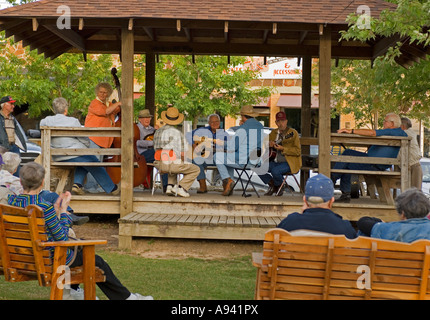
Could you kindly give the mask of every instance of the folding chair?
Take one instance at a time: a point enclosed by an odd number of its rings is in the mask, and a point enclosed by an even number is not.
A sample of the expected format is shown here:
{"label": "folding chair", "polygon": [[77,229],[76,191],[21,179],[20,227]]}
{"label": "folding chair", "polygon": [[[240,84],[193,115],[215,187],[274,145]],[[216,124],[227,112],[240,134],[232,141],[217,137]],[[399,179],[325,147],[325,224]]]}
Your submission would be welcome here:
{"label": "folding chair", "polygon": [[294,179],[296,183],[299,188],[299,189],[302,194],[304,193],[302,189],[300,184],[295,176],[296,173],[287,172],[287,173],[282,174],[285,176],[283,181],[276,194],[277,195],[278,195],[286,183],[288,176],[292,176]]}
{"label": "folding chair", "polygon": [[[236,173],[238,174],[238,178],[235,183],[233,187],[233,191],[239,181],[240,181],[243,191],[242,196],[245,197],[249,197],[252,195],[246,193],[247,188],[250,183],[257,196],[259,197],[261,197],[260,196],[253,183],[251,179],[254,173],[253,168],[258,168],[261,164],[261,160],[262,152],[261,148],[257,148],[250,152],[249,156],[248,157],[247,162],[243,168],[235,168]],[[248,182],[247,180],[245,187],[242,177],[243,173],[248,178]],[[250,164],[250,162],[254,160],[257,160],[255,165]],[[248,173],[247,170],[251,170],[251,173]]]}

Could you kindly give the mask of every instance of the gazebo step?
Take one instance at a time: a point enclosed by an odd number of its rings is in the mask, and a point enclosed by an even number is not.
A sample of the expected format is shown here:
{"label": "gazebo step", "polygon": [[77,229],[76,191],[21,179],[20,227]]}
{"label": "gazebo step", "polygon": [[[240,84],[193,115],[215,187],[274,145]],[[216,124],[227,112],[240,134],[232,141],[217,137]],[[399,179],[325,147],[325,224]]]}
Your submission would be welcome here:
{"label": "gazebo step", "polygon": [[131,249],[131,246],[133,237],[152,237],[175,238],[202,239],[252,240],[260,240],[264,239],[264,234],[268,229],[276,227],[281,220],[281,217],[275,216],[245,216],[223,215],[199,215],[177,214],[161,214],[139,213],[131,213],[124,217],[119,219],[119,247]]}

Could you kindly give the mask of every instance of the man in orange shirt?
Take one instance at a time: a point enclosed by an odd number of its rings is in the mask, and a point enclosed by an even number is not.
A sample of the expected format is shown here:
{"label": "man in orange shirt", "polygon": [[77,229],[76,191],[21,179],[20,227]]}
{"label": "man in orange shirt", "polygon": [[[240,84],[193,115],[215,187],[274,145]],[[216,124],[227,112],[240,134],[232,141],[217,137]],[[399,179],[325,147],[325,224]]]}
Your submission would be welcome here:
{"label": "man in orange shirt", "polygon": [[[88,113],[85,122],[85,127],[115,127],[115,115],[120,112],[121,102],[109,103],[108,98],[112,95],[113,90],[110,84],[106,83],[99,83],[95,89],[96,94],[96,98],[92,101],[88,109]],[[113,137],[89,137],[92,142],[90,147],[107,148],[111,146],[113,141]]]}

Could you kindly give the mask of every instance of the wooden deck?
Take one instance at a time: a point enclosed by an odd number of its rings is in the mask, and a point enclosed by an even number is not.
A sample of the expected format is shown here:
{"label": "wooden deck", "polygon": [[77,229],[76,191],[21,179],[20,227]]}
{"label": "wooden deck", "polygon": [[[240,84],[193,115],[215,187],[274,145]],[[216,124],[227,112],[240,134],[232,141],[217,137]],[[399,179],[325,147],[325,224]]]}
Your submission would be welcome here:
{"label": "wooden deck", "polygon": [[[266,197],[261,195],[259,199],[255,194],[247,198],[242,197],[240,191],[236,191],[231,197],[225,197],[215,191],[204,194],[197,194],[195,190],[190,191],[192,197],[186,198],[163,195],[158,189],[152,197],[150,190],[135,189],[133,196],[133,212],[119,219],[119,244],[121,248],[131,248],[132,237],[150,237],[173,238],[248,240],[263,240],[266,230],[275,227],[287,214],[302,210],[302,195],[298,193],[291,194],[287,192],[281,197]],[[365,197],[357,199],[352,199],[350,204],[335,204],[333,210],[344,218],[354,221],[365,215],[378,217],[386,221],[396,221],[398,217],[394,206],[383,204],[376,200]],[[113,196],[104,194],[89,194],[82,196],[74,196],[71,205],[76,213],[95,214],[119,214],[119,204],[120,196]]]}

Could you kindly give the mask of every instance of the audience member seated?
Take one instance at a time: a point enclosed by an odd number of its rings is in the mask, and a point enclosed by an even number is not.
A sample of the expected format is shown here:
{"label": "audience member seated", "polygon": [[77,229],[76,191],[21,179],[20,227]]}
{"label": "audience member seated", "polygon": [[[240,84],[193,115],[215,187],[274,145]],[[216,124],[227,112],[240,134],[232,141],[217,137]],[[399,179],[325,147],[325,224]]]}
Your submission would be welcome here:
{"label": "audience member seated", "polygon": [[[256,152],[258,148],[261,150],[263,146],[262,142],[264,137],[263,126],[259,121],[254,118],[258,116],[258,113],[254,112],[253,107],[246,105],[248,106],[243,106],[240,112],[242,123],[236,131],[234,136],[227,143],[226,152],[217,152],[215,156],[215,162],[223,183],[223,196],[229,196],[232,194],[234,185],[234,175],[235,169],[241,169],[246,165],[251,154]],[[249,167],[255,166],[257,159],[251,159]]]}
{"label": "audience member seated", "polygon": [[[183,122],[184,118],[183,114],[179,112],[176,107],[170,107],[161,113],[161,117],[165,125],[156,131],[154,137],[155,160],[154,165],[160,172],[168,174],[168,183],[166,191],[166,195],[177,195],[183,197],[190,197],[188,191],[194,181],[198,175],[200,170],[196,165],[184,162],[185,152],[184,136],[181,131],[175,127]],[[178,183],[178,174],[183,174],[183,178]]]}
{"label": "audience member seated", "polygon": [[278,128],[271,131],[269,138],[270,155],[269,164],[269,172],[259,176],[264,183],[269,185],[269,189],[264,195],[269,196],[275,194],[279,196],[283,195],[283,190],[279,190],[282,184],[284,178],[283,175],[287,173],[297,173],[300,169],[302,164],[300,139],[297,130],[287,127],[288,121],[285,113],[281,111],[276,114],[276,123]]}
{"label": "audience member seated", "polygon": [[[367,129],[342,129],[338,130],[338,133],[343,133],[356,134],[366,136],[408,136],[400,127],[401,123],[400,117],[396,114],[392,113],[388,113],[384,119],[383,128],[379,130]],[[341,154],[346,156],[367,157],[397,158],[400,148],[395,146],[389,146],[371,145],[368,150],[367,153],[349,149],[346,150]],[[331,177],[334,183],[340,178],[340,188],[342,195],[335,202],[340,202],[349,203],[351,198],[351,174],[345,174],[333,173]],[[388,165],[360,163],[349,163],[339,162],[335,164],[334,169],[364,170],[381,171],[387,170],[390,166]]]}
{"label": "audience member seated", "polygon": [[[120,188],[112,182],[112,180],[104,167],[80,166],[75,167],[74,182],[72,189],[72,193],[81,195],[85,194],[83,187],[84,179],[89,172],[106,193],[117,195],[120,193]],[[55,113],[55,116],[49,116],[41,120],[40,126],[75,127],[81,127],[79,120],[73,117],[67,116],[68,110],[68,102],[63,98],[56,98],[53,102],[53,109]],[[51,147],[54,148],[80,149],[89,147],[89,142],[88,138],[76,137],[53,137],[51,141]],[[94,155],[71,156],[65,155],[57,155],[52,158],[56,161],[69,162],[100,162],[98,158]]]}
{"label": "audience member seated", "polygon": [[[45,228],[49,241],[65,241],[69,240],[69,230],[71,226],[71,219],[67,209],[71,199],[71,194],[68,192],[61,194],[57,202],[53,205],[44,201],[39,195],[42,188],[45,175],[45,171],[42,166],[34,162],[31,162],[24,165],[20,171],[20,178],[24,190],[22,194],[10,196],[8,202],[11,205],[24,208],[32,203],[42,208],[45,220]],[[108,264],[100,256],[96,255],[95,260],[96,266],[103,270],[107,280],[96,284],[104,292],[109,299],[116,300],[152,300],[152,296],[143,296],[137,293],[132,293],[125,287],[121,283],[115,275]],[[70,264],[70,268],[81,266],[83,263],[83,251],[79,249],[73,261],[74,254],[73,249],[67,249],[66,263]],[[51,248],[51,259],[55,251]],[[73,285],[72,288],[76,289],[78,285]]]}
{"label": "audience member seated", "polygon": [[[6,204],[8,199],[8,195],[18,195],[23,192],[23,188],[21,184],[20,178],[13,176],[21,162],[21,159],[17,153],[7,152],[0,156],[0,164],[1,168],[0,173],[0,183],[1,189],[0,198],[0,202]],[[47,190],[42,190],[39,195],[43,200],[52,204],[56,202],[59,197],[58,193],[51,192]],[[89,221],[89,216],[79,216],[75,215],[73,209],[69,206],[67,210],[71,217],[74,225],[81,225]]]}
{"label": "audience member seated", "polygon": [[383,239],[410,243],[420,239],[426,239],[430,240],[430,221],[428,217],[430,210],[430,204],[429,200],[423,192],[412,187],[396,197],[396,211],[398,212],[400,221],[390,222],[383,222],[381,219],[373,217],[363,217],[358,220],[357,225],[360,235]]}
{"label": "audience member seated", "polygon": [[348,220],[344,220],[341,216],[335,213],[331,210],[334,199],[334,186],[332,180],[321,173],[308,179],[305,188],[305,194],[303,198],[304,204],[302,213],[295,212],[290,214],[279,223],[278,227],[288,231],[301,230],[309,230],[334,234],[343,234],[348,238],[352,239],[357,237],[356,231]]}
{"label": "audience member seated", "polygon": [[217,114],[212,114],[208,116],[208,126],[195,129],[186,136],[187,141],[191,147],[192,152],[190,158],[192,158],[192,163],[196,165],[200,168],[200,172],[197,178],[200,187],[197,193],[207,193],[206,175],[205,170],[209,165],[215,165],[215,160],[216,152],[223,152],[227,142],[229,140],[229,136],[224,129],[220,129],[220,116]]}

